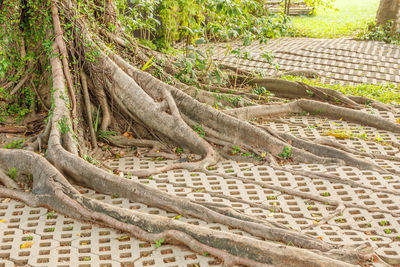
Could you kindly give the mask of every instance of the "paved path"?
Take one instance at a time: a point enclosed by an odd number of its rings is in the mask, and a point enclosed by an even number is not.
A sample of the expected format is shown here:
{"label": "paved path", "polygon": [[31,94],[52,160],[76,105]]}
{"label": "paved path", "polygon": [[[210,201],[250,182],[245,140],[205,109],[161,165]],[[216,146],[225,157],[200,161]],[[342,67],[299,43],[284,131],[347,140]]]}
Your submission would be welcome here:
{"label": "paved path", "polygon": [[[251,71],[258,70],[262,70],[268,75],[276,75],[282,72],[300,69],[307,69],[314,70],[322,74],[322,82],[332,82],[352,85],[362,83],[370,83],[374,84],[387,82],[400,85],[400,46],[391,45],[378,42],[364,41],[358,41],[347,39],[321,39],[299,38],[282,38],[280,39],[270,40],[266,45],[254,42],[249,46],[243,47],[241,42],[228,43],[232,50],[241,47],[242,55],[245,51],[250,52],[251,59],[239,59],[234,55],[227,53],[227,43],[222,43],[211,46],[215,48],[214,53],[215,59],[226,64],[234,67],[238,66],[243,69]],[[271,51],[275,61],[280,67],[279,71],[270,65],[266,59],[262,57],[265,51]],[[205,51],[208,45],[203,45],[200,50]]]}
{"label": "paved path", "polygon": [[[152,180],[132,178],[175,195],[201,201],[222,203],[247,214],[275,221],[335,244],[346,245],[371,244],[384,259],[393,264],[400,264],[400,218],[390,213],[400,213],[400,196],[349,186],[344,184],[313,179],[280,171],[275,171],[269,167],[231,161],[220,162],[215,176],[178,170],[154,176]],[[0,199],[0,266],[61,266],[202,266],[221,266],[218,261],[209,256],[198,255],[182,247],[166,245],[157,248],[152,244],[133,239],[115,230],[71,219],[61,214],[49,214],[45,208],[32,208],[10,199]],[[380,82],[386,79],[393,83],[400,83],[399,62],[399,48],[370,42],[359,43],[343,39],[335,40],[284,39],[271,41],[269,46],[279,58],[282,70],[308,67],[324,72],[331,81],[357,83],[361,81]],[[291,116],[279,122],[268,122],[269,126],[279,131],[286,132],[311,139],[336,131],[364,137],[340,140],[341,144],[363,151],[385,155],[400,156],[398,149],[388,146],[385,142],[400,142],[400,135],[341,121],[327,120],[312,116]],[[364,171],[351,167],[299,164],[288,167],[316,172],[332,173],[373,187],[400,191],[400,179],[393,175],[382,175],[373,171]],[[355,203],[365,208],[348,207],[341,213],[318,226],[315,222],[327,217],[336,207],[283,193],[233,179],[223,179],[218,173],[235,173],[244,177],[342,201],[347,204]],[[84,188],[77,188],[84,194],[113,205],[168,217],[174,217],[178,215],[121,198],[100,194]],[[119,169],[127,175],[131,170],[162,167],[169,162],[127,157],[106,162],[108,166]],[[199,219],[180,217],[182,221],[214,229],[248,235],[242,231],[229,229],[223,225],[205,222]],[[279,207],[283,211],[279,213],[239,202],[241,200]],[[384,160],[374,160],[378,164],[389,169],[400,171],[400,163]],[[243,60],[240,64],[246,65],[249,69],[257,67],[272,71],[260,58],[259,65],[254,66],[254,61],[248,62]],[[211,196],[208,192],[220,193],[237,199],[237,201]],[[349,73],[352,68],[359,69],[366,73],[374,73],[373,78],[355,72]],[[394,121],[399,116],[381,111],[382,116]],[[33,241],[30,248],[21,248],[21,244]],[[253,45],[251,51],[262,51],[259,45]],[[156,178],[168,178],[169,182],[158,182]],[[366,112],[377,113],[377,110],[365,109]],[[372,213],[369,209],[381,209]]]}

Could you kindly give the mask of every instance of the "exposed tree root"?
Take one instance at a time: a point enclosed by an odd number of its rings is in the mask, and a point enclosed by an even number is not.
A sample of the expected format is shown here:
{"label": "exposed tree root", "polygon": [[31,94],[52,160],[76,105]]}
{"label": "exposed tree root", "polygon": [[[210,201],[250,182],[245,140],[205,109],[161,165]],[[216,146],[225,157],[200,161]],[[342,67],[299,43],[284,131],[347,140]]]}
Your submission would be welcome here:
{"label": "exposed tree root", "polygon": [[[125,179],[97,168],[78,156],[83,153],[76,142],[80,139],[79,123],[74,122],[81,94],[74,91],[74,81],[82,81],[82,90],[93,149],[97,146],[91,115],[91,95],[95,97],[102,109],[102,121],[100,130],[106,131],[115,124],[112,114],[115,108],[126,116],[147,129],[159,141],[110,136],[108,142],[117,146],[140,146],[151,147],[150,155],[177,158],[167,151],[172,147],[179,147],[202,156],[199,161],[178,162],[153,170],[133,170],[132,175],[144,177],[176,169],[185,169],[242,181],[295,196],[337,206],[333,216],[346,207],[353,207],[382,212],[398,216],[395,212],[340,201],[234,175],[227,175],[211,171],[206,168],[217,164],[231,147],[238,146],[257,155],[264,155],[263,161],[268,162],[275,169],[309,177],[313,179],[323,179],[397,195],[394,191],[374,188],[332,175],[292,170],[278,166],[276,159],[286,147],[291,147],[291,159],[296,162],[348,165],[385,172],[381,167],[351,155],[355,152],[346,150],[336,144],[328,146],[316,144],[243,121],[254,117],[306,112],[337,118],[399,133],[400,126],[387,120],[352,109],[311,100],[301,99],[287,104],[244,107],[221,112],[206,105],[215,102],[214,93],[179,84],[179,88],[169,85],[142,71],[105,45],[97,33],[104,31],[93,26],[89,27],[85,17],[78,14],[73,1],[53,1],[51,6],[56,37],[53,49],[58,56],[50,58],[54,102],[45,131],[25,144],[29,150],[39,151],[47,144],[46,158],[32,152],[21,150],[0,150],[0,165],[5,170],[16,168],[18,175],[32,177],[32,192],[18,191],[19,184],[8,177],[6,173],[0,171],[0,181],[8,188],[0,187],[0,196],[14,198],[35,206],[44,206],[67,214],[74,217],[102,223],[131,234],[137,238],[151,242],[164,238],[167,242],[182,244],[199,253],[207,252],[223,260],[226,266],[240,265],[253,266],[351,266],[368,261],[373,253],[336,246],[276,223],[243,214],[227,206],[216,203],[203,203],[168,194],[133,180]],[[186,216],[192,217],[242,230],[264,240],[212,230],[163,217],[115,207],[84,196],[72,186],[71,181],[81,184],[105,194],[117,193],[122,197]],[[371,103],[380,109],[388,110],[385,105],[358,98],[351,98],[330,89],[311,87],[301,83],[290,83],[269,79],[251,81],[266,87],[277,95],[292,98],[317,98],[322,101],[339,102],[348,107],[360,108],[363,103]],[[64,40],[58,8],[62,8],[65,19],[79,28],[80,42],[92,44],[69,49]],[[84,66],[70,73],[69,56],[82,59],[94,49],[97,53],[96,62],[86,60]],[[105,2],[105,18],[96,18],[103,23],[114,23],[117,27],[116,32],[123,33],[117,22],[111,0]],[[120,40],[105,30],[104,35],[126,48],[136,47],[136,53],[143,59],[149,56],[130,40]],[[248,202],[212,192],[206,192],[212,196],[240,202],[257,207],[271,210],[270,206]],[[255,100],[253,94],[245,94],[245,101]],[[68,107],[65,80],[72,106]]]}

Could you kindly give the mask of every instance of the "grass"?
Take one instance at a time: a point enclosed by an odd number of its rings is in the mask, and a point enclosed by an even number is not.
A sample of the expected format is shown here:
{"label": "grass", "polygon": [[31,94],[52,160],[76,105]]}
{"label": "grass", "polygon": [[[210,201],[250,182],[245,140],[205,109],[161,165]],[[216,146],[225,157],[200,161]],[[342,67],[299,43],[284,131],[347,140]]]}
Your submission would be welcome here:
{"label": "grass", "polygon": [[366,28],[368,23],[375,19],[377,8],[378,10],[379,0],[337,0],[333,3],[334,9],[317,8],[315,16],[293,16],[292,20],[294,28],[294,35],[298,37],[325,38],[335,38],[347,36],[354,36],[359,31]]}
{"label": "grass", "polygon": [[384,103],[393,103],[400,104],[400,99],[399,88],[392,84],[377,84],[379,85],[371,84],[361,84],[353,86],[345,86],[338,84],[326,84],[321,82],[317,79],[313,80],[303,77],[293,76],[283,76],[282,79],[293,81],[300,81],[305,83],[309,85],[328,88],[340,91],[344,94],[349,95],[363,96],[372,99],[377,100]]}

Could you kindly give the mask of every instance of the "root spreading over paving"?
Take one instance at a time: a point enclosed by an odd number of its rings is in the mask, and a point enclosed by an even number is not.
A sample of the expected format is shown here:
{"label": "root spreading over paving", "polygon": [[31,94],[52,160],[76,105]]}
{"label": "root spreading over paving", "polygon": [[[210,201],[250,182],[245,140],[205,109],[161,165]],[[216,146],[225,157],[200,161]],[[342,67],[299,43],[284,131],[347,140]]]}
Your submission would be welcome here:
{"label": "root spreading over paving", "polygon": [[[96,18],[97,23],[78,12],[78,4],[71,0],[63,1],[51,0],[51,9],[53,28],[46,33],[53,42],[49,59],[51,82],[44,95],[51,93],[52,103],[46,125],[42,132],[26,141],[21,149],[0,149],[1,180],[0,196],[14,198],[33,206],[43,206],[78,218],[101,223],[129,233],[139,239],[152,242],[163,239],[170,243],[182,244],[201,254],[208,253],[221,259],[226,266],[350,266],[380,260],[373,252],[360,248],[340,247],[272,222],[243,214],[230,208],[201,203],[175,196],[114,174],[91,164],[82,158],[98,149],[97,135],[93,125],[92,106],[96,102],[102,115],[97,127],[104,132],[117,129],[119,121],[128,121],[138,125],[144,134],[131,138],[118,136],[108,139],[112,145],[124,147],[134,146],[151,147],[149,155],[157,151],[166,158],[179,159],[171,150],[179,146],[183,151],[201,155],[200,159],[181,160],[161,168],[135,171],[131,175],[144,177],[176,169],[185,169],[214,175],[213,166],[223,159],[230,158],[241,160],[247,159],[229,152],[237,147],[256,156],[259,164],[266,164],[274,168],[318,179],[325,179],[377,191],[378,189],[333,175],[292,170],[285,167],[285,161],[345,165],[385,173],[391,172],[361,157],[357,153],[328,138],[312,142],[256,124],[254,118],[273,119],[280,115],[306,112],[400,133],[400,124],[359,110],[367,102],[377,109],[393,111],[393,107],[368,99],[343,95],[335,91],[271,78],[247,80],[249,85],[265,86],[283,102],[272,104],[262,102],[258,96],[233,90],[225,90],[226,94],[240,95],[251,104],[222,111],[211,107],[216,89],[204,86],[203,90],[182,84],[173,78],[175,69],[173,65],[161,67],[156,60],[152,68],[164,68],[161,78],[157,78],[139,68],[152,56],[163,59],[163,55],[138,46],[133,39],[126,36],[116,20],[114,7],[111,1],[105,1],[104,16]],[[100,193],[113,194],[190,217],[197,217],[209,222],[215,222],[246,231],[258,239],[217,231],[159,216],[117,208],[82,195],[71,183],[81,184]],[[236,175],[223,175],[230,179],[236,179],[293,195],[336,206],[335,215],[346,205],[340,201],[252,180]],[[62,26],[70,23],[75,27],[73,38],[66,38]],[[11,169],[17,170],[17,176],[12,178],[6,173]],[[110,23],[117,26],[112,33],[104,26]],[[31,187],[22,191],[21,184],[27,184]],[[388,210],[381,210],[396,216],[400,215]],[[17,84],[12,91],[16,92],[21,85]],[[399,192],[385,190],[389,193],[399,195]],[[29,83],[30,76],[21,81]],[[284,99],[297,99],[288,102]]]}

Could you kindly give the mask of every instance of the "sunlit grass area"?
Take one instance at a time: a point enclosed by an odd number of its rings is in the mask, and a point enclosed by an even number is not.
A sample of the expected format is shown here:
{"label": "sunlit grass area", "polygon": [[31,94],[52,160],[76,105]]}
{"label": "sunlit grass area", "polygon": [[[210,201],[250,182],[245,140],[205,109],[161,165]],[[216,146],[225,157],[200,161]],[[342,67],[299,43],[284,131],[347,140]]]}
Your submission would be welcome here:
{"label": "sunlit grass area", "polygon": [[374,21],[379,4],[379,0],[336,0],[333,5],[336,10],[330,9],[318,8],[315,15],[311,16],[293,16],[292,20],[294,28],[294,35],[299,36],[317,38],[334,38],[346,36],[353,36],[361,29],[365,28],[369,22]]}
{"label": "sunlit grass area", "polygon": [[309,85],[323,87],[332,89],[337,90],[347,95],[363,96],[368,98],[377,100],[384,103],[389,103],[400,104],[400,99],[399,88],[392,84],[377,84],[379,85],[371,84],[361,84],[353,86],[345,86],[338,84],[326,84],[321,82],[317,79],[310,79],[302,77],[294,76],[284,76],[280,78],[291,81],[298,81],[303,82]]}

